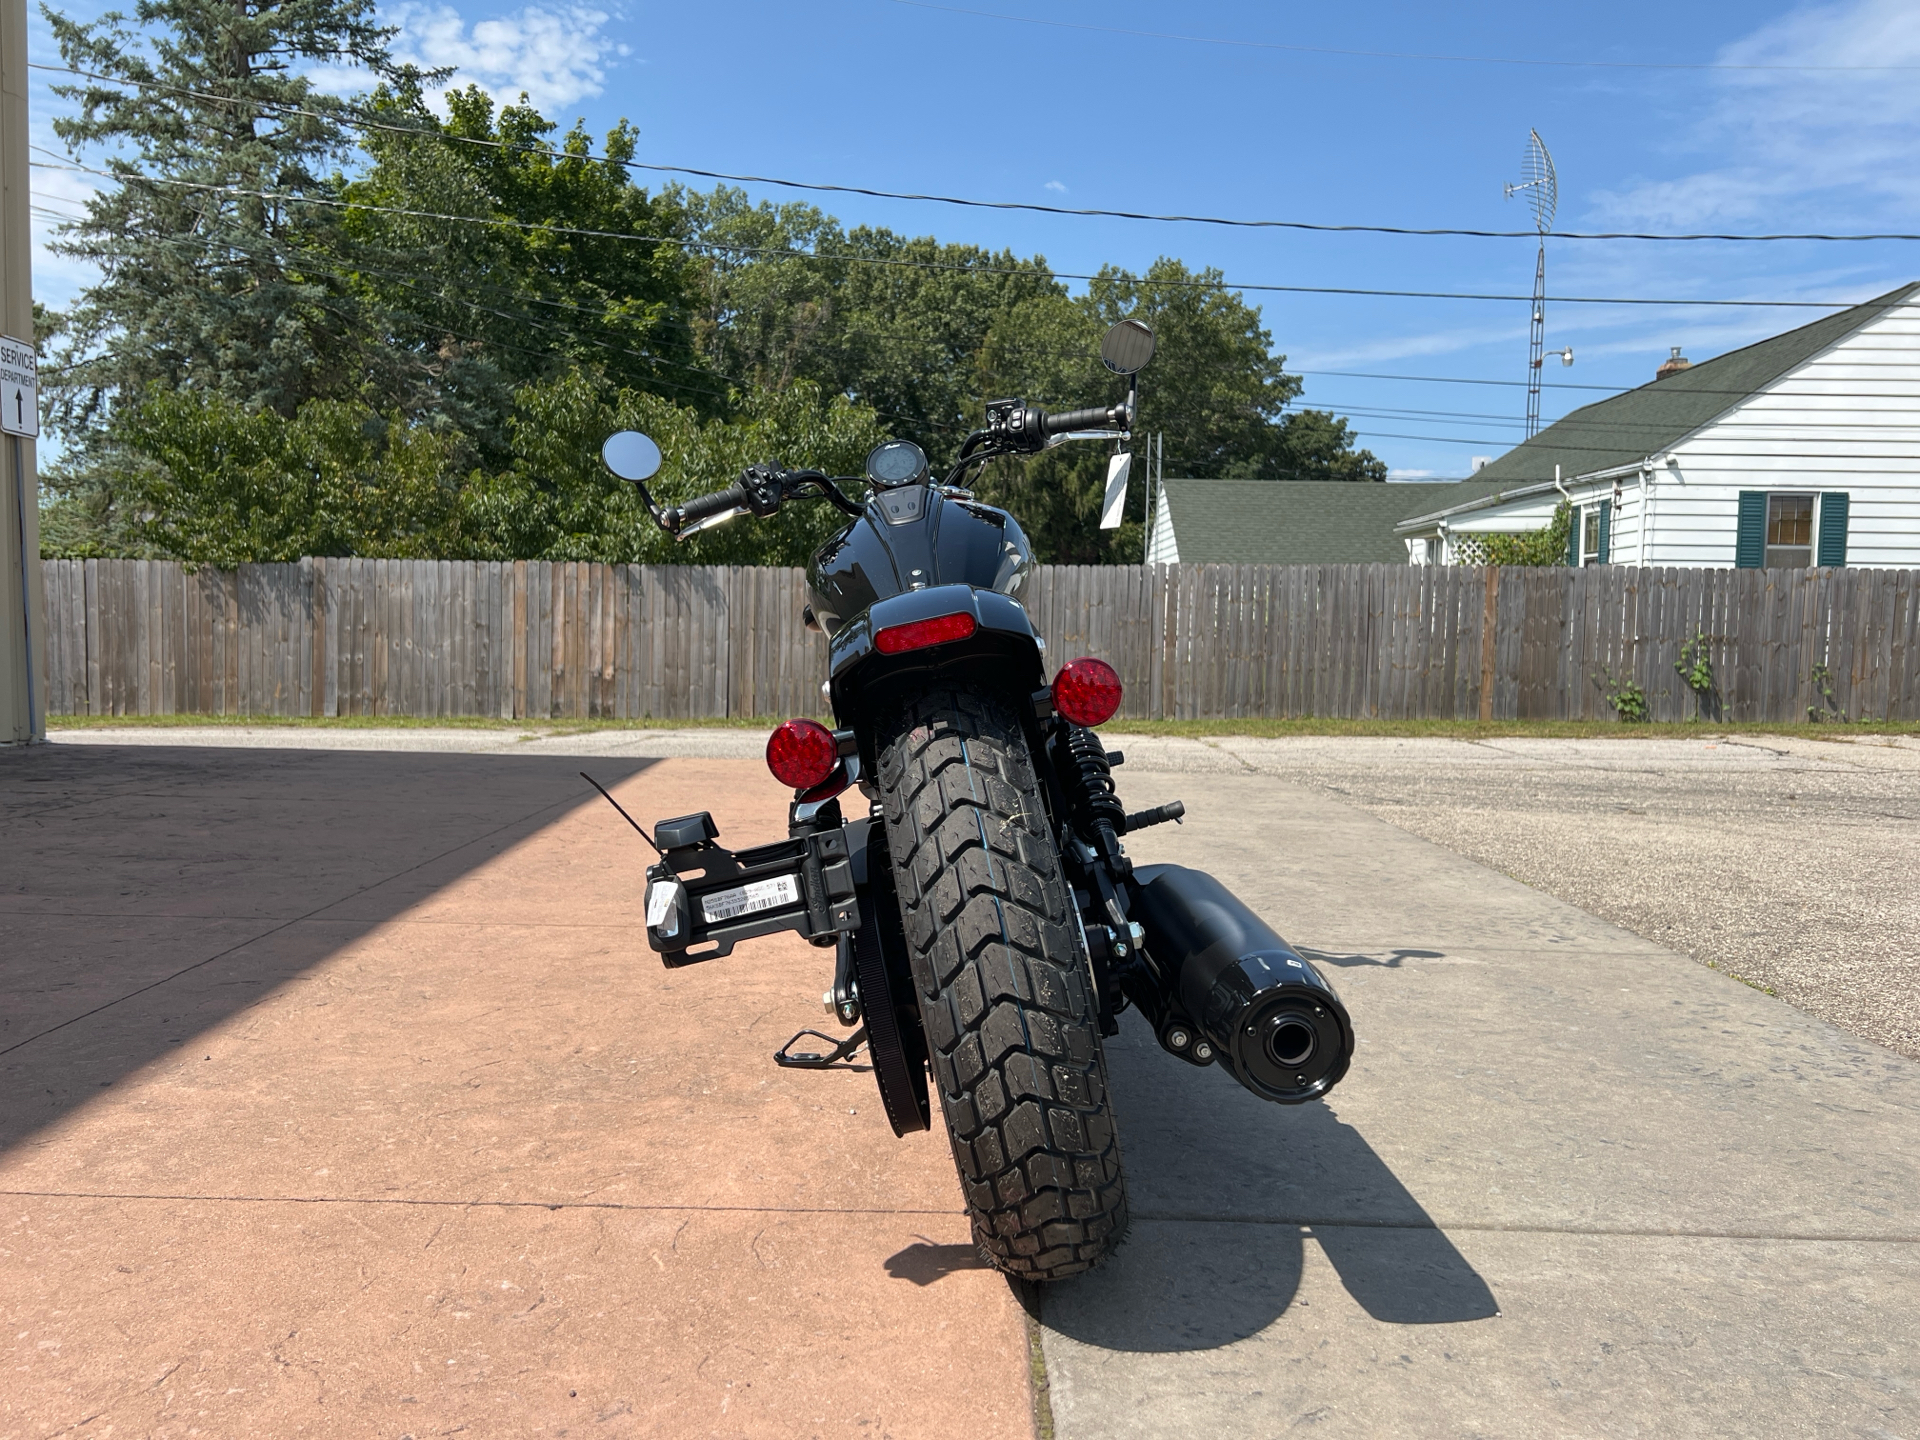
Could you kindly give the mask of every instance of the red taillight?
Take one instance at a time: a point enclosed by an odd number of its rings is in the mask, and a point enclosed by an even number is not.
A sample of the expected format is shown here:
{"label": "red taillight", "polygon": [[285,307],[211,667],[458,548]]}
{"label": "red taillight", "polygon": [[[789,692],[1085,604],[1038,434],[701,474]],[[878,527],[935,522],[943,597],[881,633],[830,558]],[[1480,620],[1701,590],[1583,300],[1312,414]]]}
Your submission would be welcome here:
{"label": "red taillight", "polygon": [[963,612],[897,625],[880,630],[875,637],[875,646],[881,653],[892,655],[968,638],[975,633],[977,626],[973,614]]}
{"label": "red taillight", "polygon": [[1105,723],[1118,711],[1122,697],[1122,686],[1116,671],[1103,660],[1084,657],[1070,661],[1058,672],[1052,686],[1053,709],[1072,723],[1085,727],[1093,727]]}
{"label": "red taillight", "polygon": [[770,771],[780,782],[795,789],[811,789],[825,782],[839,765],[838,748],[832,732],[819,722],[807,719],[792,719],[777,727],[770,735],[766,749],[766,759]]}

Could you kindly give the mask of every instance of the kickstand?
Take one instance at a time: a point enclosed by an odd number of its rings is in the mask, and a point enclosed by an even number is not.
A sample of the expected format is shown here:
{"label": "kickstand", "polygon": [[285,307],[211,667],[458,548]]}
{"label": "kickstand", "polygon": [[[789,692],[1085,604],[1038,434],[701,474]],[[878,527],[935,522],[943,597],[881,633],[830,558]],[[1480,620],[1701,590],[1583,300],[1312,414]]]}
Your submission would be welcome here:
{"label": "kickstand", "polygon": [[[849,1062],[867,1039],[866,1027],[862,1025],[844,1039],[837,1041],[817,1030],[803,1029],[773,1054],[775,1063],[784,1068],[824,1069],[843,1062]],[[824,1042],[831,1047],[827,1053],[806,1052],[790,1053],[793,1046],[805,1037],[809,1036]]]}

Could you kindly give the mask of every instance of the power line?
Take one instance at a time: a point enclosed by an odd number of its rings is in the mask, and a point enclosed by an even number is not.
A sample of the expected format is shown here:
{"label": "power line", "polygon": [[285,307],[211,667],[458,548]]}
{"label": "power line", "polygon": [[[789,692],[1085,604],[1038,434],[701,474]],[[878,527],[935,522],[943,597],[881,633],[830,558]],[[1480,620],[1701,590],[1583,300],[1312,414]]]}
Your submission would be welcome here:
{"label": "power line", "polygon": [[[564,160],[595,161],[653,173],[680,174],[744,184],[760,184],[819,193],[835,193],[972,208],[1084,218],[1111,218],[1145,222],[1338,234],[1375,234],[1408,237],[1538,239],[1538,232],[1450,227],[1412,227],[1154,213],[1101,208],[1056,206],[1033,202],[997,201],[739,173],[586,154],[574,155],[548,147],[448,135],[438,127],[399,126],[349,114],[314,112],[276,102],[243,100],[61,66],[34,64],[34,68],[74,74],[112,84],[128,84],[271,112],[300,115],[358,127],[543,155]],[[1920,241],[1920,233],[1892,232],[1849,233],[1690,233],[1554,231],[1556,239],[1604,241],[1839,242]]]}
{"label": "power line", "polygon": [[1189,43],[1341,57],[1529,67],[1670,71],[1853,72],[1904,72],[1920,68],[1912,66],[1836,66],[1683,62],[1580,61],[1348,49],[1177,34],[1017,16],[931,3],[927,0],[893,0],[898,4],[934,11],[1051,28]]}
{"label": "power line", "polygon": [[[1512,386],[1524,385],[1525,382],[1511,381],[1462,379],[1455,377],[1439,377],[1396,375],[1366,372],[1322,371],[1291,372],[1303,375],[1316,375],[1403,381],[1417,381],[1431,383],[1443,383]],[[657,356],[649,355],[600,342],[587,339],[587,343],[598,345],[602,348],[618,350],[636,357],[686,370],[692,373],[709,375],[735,385],[746,385],[750,383],[714,370],[687,365]],[[924,424],[930,427],[949,431],[959,428],[949,423],[913,416],[907,416],[885,411],[875,411],[883,418],[914,424]],[[1753,392],[1748,388],[1721,390],[1712,390],[1690,387],[1687,393],[1709,395],[1722,394],[1735,397],[1744,396]],[[660,380],[661,385],[694,393],[701,393],[719,396],[722,392]],[[1787,397],[1798,395],[1808,398],[1830,398],[1834,392],[1813,392],[1773,391],[1771,395]],[[1902,399],[1907,397],[1897,394],[1890,395],[1867,392],[1849,392],[1850,398],[1871,399]],[[1610,387],[1557,384],[1550,388],[1608,391],[1622,393]],[[1384,418],[1398,418],[1417,414],[1437,419],[1447,412],[1400,412],[1396,414],[1389,414]],[[449,296],[441,291],[441,298],[483,309],[488,308],[470,300]],[[1570,423],[1582,426],[1606,427],[1610,422],[1599,420],[1580,421],[1576,420]],[[1437,439],[1441,437],[1430,437],[1382,434],[1380,438]],[[852,333],[860,333],[888,337],[888,332],[867,329]],[[1510,442],[1489,440],[1478,440],[1464,443],[1505,444]],[[227,244],[232,242],[219,242],[209,237],[202,241],[202,245]],[[1365,414],[1366,406],[1356,409],[1346,409],[1345,414]],[[537,303],[563,305],[563,302],[541,301],[534,297],[523,297]],[[537,325],[541,323],[524,316],[505,316],[505,318],[525,318],[528,322]],[[221,190],[226,187],[194,186],[193,188]],[[434,217],[453,219],[471,219],[474,217]],[[1564,417],[1557,424],[1565,425],[1570,422]],[[897,331],[891,338],[916,338],[899,336]],[[540,354],[545,352],[526,350],[525,353]],[[515,224],[522,222],[500,221],[496,223]],[[343,279],[348,278],[334,273],[333,278]],[[368,273],[382,273],[369,267]],[[525,350],[525,347],[509,346],[508,348]],[[379,210],[388,207],[361,207]],[[1080,352],[1056,351],[1050,353],[1076,353]],[[1486,416],[1490,420],[1497,420],[1501,417]],[[483,220],[474,223],[495,223]],[[340,204],[351,202],[320,202]],[[505,312],[496,311],[492,313],[505,315]],[[427,278],[414,272],[417,278]],[[182,184],[187,182],[160,182]],[[1310,405],[1301,408],[1317,408]],[[1904,428],[1896,425],[1888,428]],[[239,192],[257,194],[261,192]],[[585,308],[565,306],[564,308]],[[333,273],[319,271],[315,273]],[[1361,433],[1378,433],[1374,432],[1356,432]],[[811,258],[801,256],[795,258]]]}
{"label": "power line", "polygon": [[[1355,378],[1388,381],[1400,381],[1526,388],[1528,382],[1520,381],[1395,374],[1389,373],[1302,369],[1288,372],[1303,376]],[[1616,387],[1566,383],[1544,382],[1541,388],[1598,391],[1623,394],[1626,387]]]}
{"label": "power line", "polygon": [[[840,263],[1068,280],[1093,281],[1111,276],[1012,266],[981,265],[747,245],[728,241],[570,227],[498,217],[466,216],[374,204],[355,200],[250,189],[105,170],[78,164],[59,164],[30,161],[34,168],[90,174],[120,182],[168,186],[223,194],[467,224],[499,226],[557,235],[571,235],[827,264]],[[1167,287],[1242,292],[1341,295],[1390,298],[1415,298],[1510,303],[1529,303],[1529,295],[1284,285],[1222,280],[1154,280],[1150,283]],[[1830,301],[1551,296],[1552,303],[1680,308],[1786,308],[1834,311],[1853,308],[1863,301]],[[1130,277],[1145,284],[1146,277]]]}
{"label": "power line", "polygon": [[[1895,421],[1805,419],[1769,420],[1722,414],[1711,422],[1717,430],[1758,432],[1786,431],[1795,434],[1836,431],[1894,431],[1920,439],[1920,413],[1915,418]],[[1477,412],[1450,412],[1342,406],[1337,413],[1342,417],[1360,416],[1367,419],[1462,425],[1486,423],[1509,428],[1519,428],[1525,423],[1506,415]],[[1579,411],[1548,423],[1564,435],[1579,432],[1632,435],[1645,431],[1643,426],[1601,418],[1580,418]]]}
{"label": "power line", "polygon": [[[1519,381],[1335,371],[1301,370],[1286,373],[1305,376],[1332,376],[1378,380],[1508,387],[1524,387],[1527,382]],[[1913,400],[1919,398],[1908,392],[1766,390],[1768,398],[1823,398]],[[1689,385],[1684,388],[1684,394],[1695,395],[1740,397],[1758,393],[1751,387],[1713,388]],[[1604,391],[1612,395],[1626,394],[1645,387],[1614,387],[1550,383],[1542,388],[1574,390]],[[1877,382],[1855,378],[1855,384],[1868,384]],[[1597,400],[1586,402],[1590,405],[1603,403]],[[1649,380],[1648,386],[1662,382]],[[1882,383],[1900,383],[1890,380]]]}

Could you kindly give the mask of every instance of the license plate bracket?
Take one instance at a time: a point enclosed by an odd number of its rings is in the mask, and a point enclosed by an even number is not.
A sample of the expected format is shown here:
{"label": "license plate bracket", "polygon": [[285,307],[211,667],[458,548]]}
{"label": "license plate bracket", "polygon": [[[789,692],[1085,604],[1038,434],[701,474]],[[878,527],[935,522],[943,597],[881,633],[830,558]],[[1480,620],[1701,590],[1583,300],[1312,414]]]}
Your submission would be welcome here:
{"label": "license plate bracket", "polygon": [[647,932],[649,944],[669,969],[727,956],[741,940],[792,930],[812,939],[857,930],[859,915],[853,867],[854,851],[865,848],[867,820],[734,852],[717,843],[717,829],[707,813],[661,822],[662,859],[647,871]]}

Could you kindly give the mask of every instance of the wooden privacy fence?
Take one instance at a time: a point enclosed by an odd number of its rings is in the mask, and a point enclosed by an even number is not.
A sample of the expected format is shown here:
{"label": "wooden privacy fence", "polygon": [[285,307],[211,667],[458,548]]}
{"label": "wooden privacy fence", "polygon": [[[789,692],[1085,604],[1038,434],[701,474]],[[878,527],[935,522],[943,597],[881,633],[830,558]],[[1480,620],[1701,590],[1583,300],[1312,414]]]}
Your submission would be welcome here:
{"label": "wooden privacy fence", "polygon": [[[1920,571],[1825,570],[1192,565],[1037,568],[1018,594],[1046,639],[1050,663],[1089,653],[1113,662],[1127,687],[1123,718],[1608,718],[1607,677],[1642,687],[1653,719],[1804,720],[1815,704],[1859,718],[1920,719]],[[433,562],[316,559],[189,573],[172,561],[47,561],[49,709],[55,713],[679,718],[819,713],[826,645],[802,627],[803,572],[788,568],[634,566],[563,562]],[[1717,691],[1702,704],[1673,665],[1696,631],[1704,633]]]}

